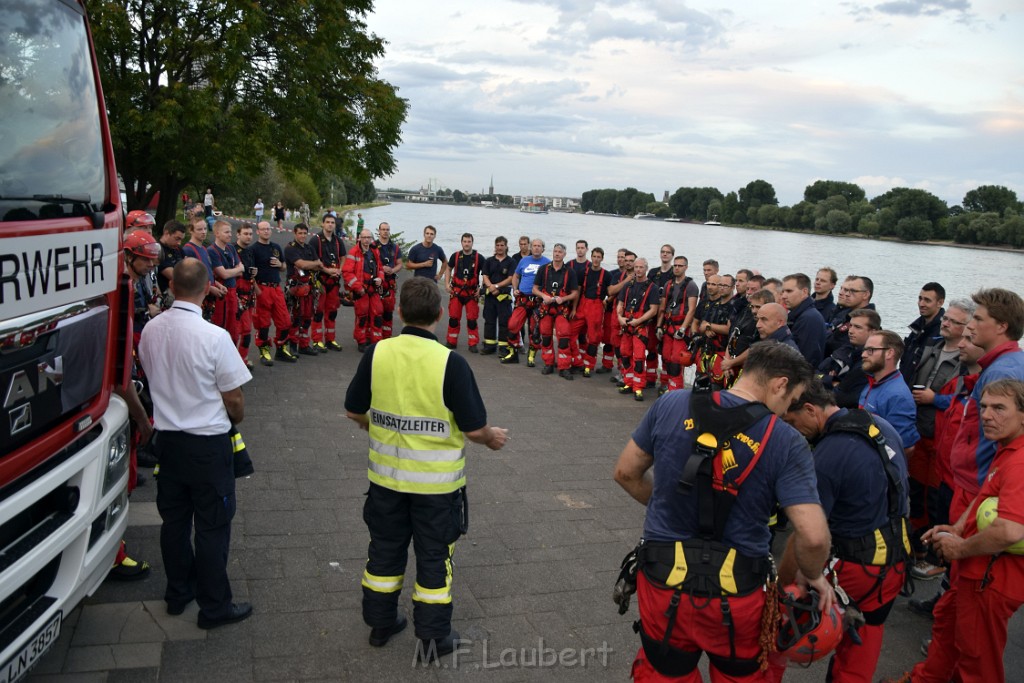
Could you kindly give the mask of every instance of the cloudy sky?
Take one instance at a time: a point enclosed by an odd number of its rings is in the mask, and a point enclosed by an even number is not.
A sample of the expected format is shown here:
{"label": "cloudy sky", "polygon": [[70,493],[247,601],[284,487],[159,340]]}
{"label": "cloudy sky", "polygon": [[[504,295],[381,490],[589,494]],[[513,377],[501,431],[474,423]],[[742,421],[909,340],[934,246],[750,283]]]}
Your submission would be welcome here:
{"label": "cloudy sky", "polygon": [[893,0],[889,1],[671,0],[377,0],[375,13],[366,18],[371,31],[390,42],[379,72],[411,102],[394,176],[377,184],[417,189],[433,178],[442,186],[470,191],[485,189],[492,174],[497,193],[577,196],[590,188],[635,186],[658,197],[681,186],[714,186],[727,193],[759,177],[773,184],[783,205],[800,201],[805,186],[819,178],[860,183],[871,197],[896,186],[923,187],[952,204],[960,203],[965,192],[982,184],[1006,185],[1024,197],[1024,8],[1021,0]]}

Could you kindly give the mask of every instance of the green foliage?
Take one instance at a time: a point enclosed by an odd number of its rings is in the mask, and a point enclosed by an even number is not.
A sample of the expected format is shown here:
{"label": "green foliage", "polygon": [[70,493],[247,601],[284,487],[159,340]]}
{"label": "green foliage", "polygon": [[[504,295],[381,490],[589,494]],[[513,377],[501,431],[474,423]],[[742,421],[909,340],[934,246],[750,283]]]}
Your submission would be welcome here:
{"label": "green foliage", "polygon": [[452,196],[453,200],[457,203],[465,203],[467,200],[467,196],[460,190],[457,189],[452,192]]}
{"label": "green foliage", "polygon": [[613,189],[590,190],[583,193],[581,199],[581,208],[585,211],[594,211],[598,213],[609,213],[621,215],[633,215],[646,211],[648,205],[655,202],[654,194],[641,192],[634,188],[630,187],[620,191]]}
{"label": "green foliage", "polygon": [[837,195],[842,196],[849,203],[863,201],[866,197],[864,190],[854,183],[828,180],[818,180],[805,188],[804,200],[813,204]]}
{"label": "green foliage", "polygon": [[[701,221],[712,220],[713,216],[721,214],[721,203],[724,197],[717,188],[709,187],[679,187],[669,200],[669,206],[674,214],[681,218]],[[711,207],[714,203],[718,207],[713,211]]]}
{"label": "green foliage", "polygon": [[908,216],[899,219],[896,226],[895,234],[899,239],[907,241],[923,241],[931,238],[933,226],[931,221],[925,218],[918,216]]}
{"label": "green foliage", "polygon": [[[256,178],[262,171],[264,155],[274,156],[285,169],[312,169],[366,182],[395,171],[394,151],[408,107],[392,85],[378,79],[374,62],[384,54],[384,41],[368,32],[364,19],[373,6],[371,0],[318,0],[314,2],[249,2],[173,0],[97,0],[89,6],[118,168],[127,188],[129,209],[145,206],[159,191],[158,224],[174,214],[182,188],[212,186],[219,195],[222,180],[241,174]],[[265,204],[275,200],[264,193]]]}
{"label": "green foliage", "polygon": [[852,218],[848,212],[840,209],[832,209],[826,214],[825,219],[828,231],[835,233],[844,233],[849,232],[852,226]]}
{"label": "green foliage", "polygon": [[966,193],[963,200],[963,208],[970,212],[982,213],[993,212],[1003,216],[1006,209],[1019,211],[1021,205],[1015,192],[1003,186],[985,185],[977,188]]}
{"label": "green foliage", "polygon": [[[875,198],[870,201],[876,208],[883,209],[888,208],[892,210],[897,221],[903,218],[914,217],[923,218],[933,225],[935,221],[948,215],[948,208],[945,202],[934,195],[924,190],[907,188],[895,188]],[[882,222],[884,229],[886,223]]]}
{"label": "green foliage", "polygon": [[758,179],[748,183],[745,187],[740,189],[738,195],[740,208],[745,211],[750,208],[757,208],[766,204],[779,205],[773,185],[764,180]]}
{"label": "green foliage", "polygon": [[774,205],[764,205],[757,209],[757,219],[756,224],[764,226],[775,226],[779,213],[779,207]]}
{"label": "green foliage", "polygon": [[729,221],[742,223],[743,219],[742,217],[737,220],[736,216],[739,210],[739,204],[738,197],[736,192],[728,192],[722,200],[722,211],[719,220],[723,222]]}

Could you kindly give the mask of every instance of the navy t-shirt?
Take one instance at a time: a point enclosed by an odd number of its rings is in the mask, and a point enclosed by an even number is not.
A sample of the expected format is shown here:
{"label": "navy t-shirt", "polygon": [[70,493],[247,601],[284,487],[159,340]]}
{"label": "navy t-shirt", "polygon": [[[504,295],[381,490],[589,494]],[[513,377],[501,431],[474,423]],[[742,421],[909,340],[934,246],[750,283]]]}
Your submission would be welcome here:
{"label": "navy t-shirt", "polygon": [[[240,262],[238,253],[237,253],[233,244],[227,244],[223,250],[215,243],[207,247],[212,267],[214,268],[223,267],[230,270],[236,267]],[[225,287],[230,288],[236,287],[236,277],[224,278],[223,283]]]}
{"label": "navy t-shirt", "polygon": [[420,263],[434,259],[434,267],[421,268],[414,271],[414,275],[418,277],[427,277],[434,278],[437,273],[437,265],[444,262],[446,258],[444,251],[437,243],[433,243],[430,247],[426,247],[421,242],[410,248],[408,255],[409,261],[413,263]]}
{"label": "navy t-shirt", "polygon": [[253,257],[253,261],[258,270],[256,278],[257,282],[262,283],[276,284],[280,282],[280,270],[276,267],[270,265],[270,260],[272,256],[276,258],[280,261],[283,261],[283,251],[280,246],[272,242],[264,244],[257,241],[248,248]]}
{"label": "navy t-shirt", "polygon": [[[777,419],[759,461],[741,486],[725,527],[723,542],[752,558],[768,555],[771,538],[767,522],[777,503],[785,507],[800,504],[815,504],[819,502],[812,455],[806,440],[791,426]],[[691,453],[696,433],[691,423],[687,425],[691,392],[687,390],[670,392],[657,400],[632,434],[633,441],[645,452],[653,456],[653,494],[647,506],[644,533],[645,540],[667,541],[686,540],[698,536],[697,492],[681,493],[678,486],[685,462]],[[731,447],[737,466],[725,472],[726,479],[734,479],[742,473],[754,455],[747,443],[760,444],[771,417],[767,415],[743,433],[750,439],[731,439]],[[726,392],[721,392],[721,405],[728,407],[744,404],[744,400]]]}
{"label": "navy t-shirt", "polygon": [[[877,450],[868,440],[859,435],[846,432],[825,433],[814,445],[814,459],[819,496],[834,537],[860,538],[885,525],[888,519],[888,480]],[[899,469],[905,493],[907,491],[907,467],[899,435],[889,423],[877,416],[872,416],[886,440],[890,458]],[[901,515],[908,515],[907,495],[900,497],[899,511]],[[826,421],[826,428],[849,410],[841,409]]]}

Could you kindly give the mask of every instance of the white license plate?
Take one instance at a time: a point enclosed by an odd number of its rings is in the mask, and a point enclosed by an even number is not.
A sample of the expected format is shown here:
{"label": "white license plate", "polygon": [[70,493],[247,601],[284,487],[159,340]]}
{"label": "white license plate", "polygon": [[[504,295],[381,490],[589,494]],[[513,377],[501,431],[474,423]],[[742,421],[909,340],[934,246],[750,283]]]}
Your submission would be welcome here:
{"label": "white license plate", "polygon": [[7,661],[0,670],[0,683],[13,683],[28,674],[38,660],[57,640],[60,634],[62,619],[62,612],[57,612],[49,622],[32,637],[22,650]]}

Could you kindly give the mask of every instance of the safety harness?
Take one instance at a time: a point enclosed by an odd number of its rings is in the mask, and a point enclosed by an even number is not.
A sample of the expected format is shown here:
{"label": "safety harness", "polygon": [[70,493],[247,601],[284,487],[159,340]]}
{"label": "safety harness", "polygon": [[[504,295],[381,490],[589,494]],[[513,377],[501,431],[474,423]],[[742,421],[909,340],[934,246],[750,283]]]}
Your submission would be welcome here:
{"label": "safety harness", "polygon": [[[455,267],[453,268],[452,287],[456,296],[464,303],[476,296],[479,288],[480,256],[478,252],[474,250],[469,256],[460,251],[456,256]],[[471,258],[473,259],[471,269],[466,262]]]}
{"label": "safety harness", "polygon": [[905,518],[899,513],[899,501],[906,496],[899,469],[891,460],[891,451],[884,436],[871,417],[865,410],[849,410],[846,414],[831,420],[825,434],[846,433],[856,434],[867,440],[878,454],[887,478],[887,524],[860,538],[833,537],[834,553],[839,559],[874,566],[892,566],[905,560],[909,555],[910,547]]}
{"label": "safety harness", "polygon": [[[563,265],[563,272],[562,282],[559,284],[557,280],[549,281],[548,276],[551,269],[551,264],[546,264],[543,268],[540,288],[550,296],[565,296],[570,271],[570,267]],[[540,308],[540,313],[541,317],[548,315],[566,315],[570,308],[569,304],[549,304],[541,303]]]}
{"label": "safety harness", "polygon": [[595,295],[591,297],[586,296],[589,286],[589,279],[594,270],[591,265],[588,261],[586,268],[583,281],[581,287],[583,298],[602,300],[602,287],[606,272],[604,268],[597,269],[599,273],[595,291]]}
{"label": "safety harness", "polygon": [[688,306],[686,292],[689,285],[693,280],[690,276],[685,276],[681,284],[673,284],[668,290],[666,300],[666,312],[663,322],[663,327],[666,334],[673,335],[679,330],[688,312]]}
{"label": "safety harness", "polygon": [[[319,259],[323,265],[329,268],[335,268],[339,264],[341,259],[340,252],[340,240],[335,234],[328,240],[321,234],[317,236],[317,249]],[[330,276],[318,270],[316,279],[321,286],[326,290],[332,289],[340,284],[340,276]],[[324,243],[326,240],[328,248],[325,259]]]}
{"label": "safety harness", "polygon": [[[708,654],[715,667],[729,675],[740,676],[753,674],[761,666],[758,659],[737,658],[735,644],[735,628],[728,597],[744,596],[762,588],[774,569],[771,557],[748,557],[723,542],[726,524],[740,488],[757,464],[773,431],[777,418],[761,403],[747,403],[730,408],[721,406],[720,394],[703,385],[694,389],[690,401],[694,432],[697,436],[678,483],[679,493],[685,495],[697,494],[698,533],[696,538],[673,542],[644,542],[638,549],[637,566],[654,586],[673,591],[667,611],[665,635],[659,642],[648,635],[637,620],[633,629],[639,633],[646,656],[656,670],[667,676],[682,676],[695,669],[701,653],[672,648],[670,641],[682,595],[686,593],[694,607],[700,599],[707,605],[714,599],[719,599],[723,625],[728,629],[730,648],[729,658]],[[744,444],[753,454],[738,476],[729,474],[740,466],[732,450],[734,440]],[[761,441],[753,444],[743,433],[767,416],[771,416]]]}

